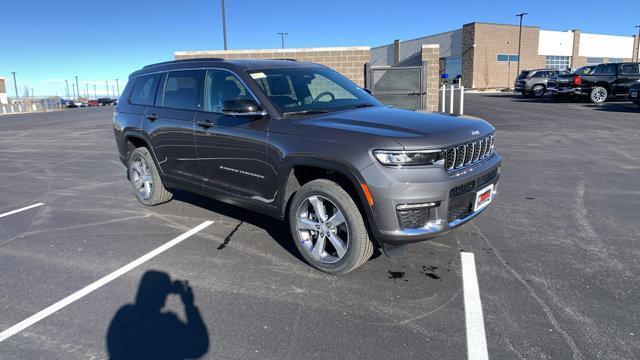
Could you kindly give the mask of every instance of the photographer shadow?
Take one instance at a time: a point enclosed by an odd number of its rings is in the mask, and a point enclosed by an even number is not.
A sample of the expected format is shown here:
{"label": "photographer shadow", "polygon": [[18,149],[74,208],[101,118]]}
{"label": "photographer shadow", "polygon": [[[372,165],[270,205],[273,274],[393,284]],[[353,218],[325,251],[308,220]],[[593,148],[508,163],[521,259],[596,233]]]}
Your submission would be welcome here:
{"label": "photographer shadow", "polygon": [[[111,360],[128,359],[191,359],[200,357],[208,351],[209,345],[208,331],[198,309],[194,304],[192,291],[187,282],[177,281],[172,281],[167,273],[156,271],[147,271],[141,279],[136,298],[135,303],[125,305],[120,308],[112,320],[107,333],[107,349]],[[183,302],[186,316],[186,322],[181,321],[175,313],[162,311],[169,294],[178,294]]]}

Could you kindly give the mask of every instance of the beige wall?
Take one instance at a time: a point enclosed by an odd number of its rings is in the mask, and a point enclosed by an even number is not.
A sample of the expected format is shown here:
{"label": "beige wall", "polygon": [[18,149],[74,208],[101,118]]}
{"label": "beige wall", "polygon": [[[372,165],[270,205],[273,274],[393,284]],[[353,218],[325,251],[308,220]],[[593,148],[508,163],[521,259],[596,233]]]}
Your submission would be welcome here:
{"label": "beige wall", "polygon": [[281,59],[285,58],[318,63],[325,65],[339,72],[363,88],[365,84],[365,71],[364,66],[366,62],[370,61],[370,47],[334,47],[332,48],[310,48],[288,49],[268,49],[234,50],[190,51],[185,51],[175,52],[175,59],[179,60],[182,59],[212,57],[217,57],[227,59]]}
{"label": "beige wall", "polygon": [[423,98],[423,109],[427,111],[438,111],[439,97],[440,61],[440,48],[438,44],[430,44],[421,46],[421,57],[423,69],[423,82],[424,90],[426,93]]}
{"label": "beige wall", "polygon": [[[489,88],[512,87],[514,80],[517,75],[517,62],[511,62],[510,68],[508,62],[497,62],[497,54],[518,54],[519,26],[511,25],[480,23],[471,23],[463,26],[463,84],[468,87],[479,88]],[[538,56],[539,32],[539,27],[523,26],[522,31],[522,39],[520,63],[520,69],[527,69],[544,67],[545,63],[544,56]],[[469,65],[470,60],[473,64]]]}

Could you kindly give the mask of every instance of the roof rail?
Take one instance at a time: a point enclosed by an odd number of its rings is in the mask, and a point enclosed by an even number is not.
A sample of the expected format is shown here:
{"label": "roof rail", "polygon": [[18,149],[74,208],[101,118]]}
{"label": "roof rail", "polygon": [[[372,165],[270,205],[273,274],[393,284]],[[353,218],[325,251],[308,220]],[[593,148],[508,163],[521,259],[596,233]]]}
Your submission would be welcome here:
{"label": "roof rail", "polygon": [[223,61],[226,59],[220,58],[189,58],[191,59],[186,59],[174,60],[157,63],[152,64],[144,66],[143,68],[147,68],[168,64],[186,62],[210,61]]}
{"label": "roof rail", "polygon": [[289,61],[293,61],[297,62],[298,60],[291,58],[273,58],[275,59],[270,59],[273,60]]}

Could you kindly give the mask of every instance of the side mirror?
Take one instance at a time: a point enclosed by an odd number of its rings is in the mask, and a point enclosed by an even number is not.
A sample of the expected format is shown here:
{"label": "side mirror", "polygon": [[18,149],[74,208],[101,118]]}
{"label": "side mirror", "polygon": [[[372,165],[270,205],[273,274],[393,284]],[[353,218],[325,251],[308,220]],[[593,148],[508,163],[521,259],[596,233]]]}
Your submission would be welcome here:
{"label": "side mirror", "polygon": [[262,117],[267,115],[266,111],[260,109],[259,105],[252,99],[244,98],[238,98],[231,100],[227,100],[223,102],[223,107],[222,111],[224,115],[233,116],[256,117]]}
{"label": "side mirror", "polygon": [[367,88],[363,88],[364,91],[371,95],[373,95],[371,90]]}

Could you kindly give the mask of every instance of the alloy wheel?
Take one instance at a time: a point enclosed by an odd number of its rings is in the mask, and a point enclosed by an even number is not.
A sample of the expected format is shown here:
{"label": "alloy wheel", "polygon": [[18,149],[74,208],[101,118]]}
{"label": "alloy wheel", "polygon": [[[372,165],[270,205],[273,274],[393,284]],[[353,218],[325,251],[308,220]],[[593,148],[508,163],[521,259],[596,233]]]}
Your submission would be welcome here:
{"label": "alloy wheel", "polygon": [[300,205],[296,214],[296,225],[302,246],[312,258],[320,262],[327,263],[335,263],[342,259],[346,254],[349,244],[349,230],[343,213],[332,201],[319,195],[314,195],[306,198]]}
{"label": "alloy wheel", "polygon": [[143,199],[149,199],[153,193],[153,178],[150,171],[149,167],[146,161],[143,157],[137,156],[133,161],[131,166],[132,170],[130,176],[131,176],[131,180],[139,196]]}

